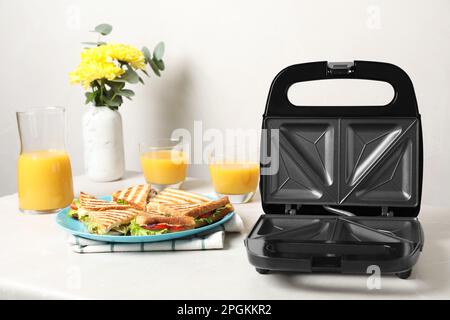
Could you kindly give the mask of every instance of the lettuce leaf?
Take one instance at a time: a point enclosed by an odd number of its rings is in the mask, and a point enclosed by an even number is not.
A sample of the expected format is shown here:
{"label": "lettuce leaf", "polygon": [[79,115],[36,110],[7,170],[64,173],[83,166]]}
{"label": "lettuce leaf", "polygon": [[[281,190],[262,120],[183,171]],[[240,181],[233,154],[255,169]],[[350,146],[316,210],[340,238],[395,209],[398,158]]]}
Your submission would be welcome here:
{"label": "lettuce leaf", "polygon": [[78,220],[79,219],[78,215],[78,211],[76,210],[70,209],[68,213],[68,216],[71,218],[77,219]]}
{"label": "lettuce leaf", "polygon": [[121,199],[117,199],[116,202],[116,203],[121,204],[128,205],[129,203],[125,200]]}
{"label": "lettuce leaf", "polygon": [[130,234],[133,236],[137,236],[156,235],[163,234],[167,233],[168,230],[167,229],[157,230],[149,230],[142,227],[138,224],[137,224],[135,220],[132,220],[129,226]]}
{"label": "lettuce leaf", "polygon": [[130,229],[130,225],[128,224],[125,224],[121,225],[112,229],[112,231],[114,231],[118,232],[123,235],[127,235],[129,233]]}
{"label": "lettuce leaf", "polygon": [[208,224],[214,223],[213,222],[213,218],[220,214],[221,212],[227,208],[230,208],[231,206],[231,204],[228,204],[215,210],[210,216],[203,218],[197,218],[194,220],[198,223],[202,223],[205,222]]}
{"label": "lettuce leaf", "polygon": [[[78,210],[75,210],[71,208],[70,209],[68,213],[68,216],[75,219],[79,219],[79,217]],[[78,199],[74,199],[72,203],[78,208],[80,207],[80,204]]]}
{"label": "lettuce leaf", "polygon": [[85,224],[87,228],[89,233],[97,233],[98,225],[97,223],[93,222],[88,219],[84,219],[83,223]]}
{"label": "lettuce leaf", "polygon": [[86,222],[88,221],[89,217],[88,215],[83,215],[85,216],[79,216],[78,220],[85,223]]}
{"label": "lettuce leaf", "polygon": [[210,224],[214,221],[211,219],[212,215],[210,217],[202,218],[196,218],[195,221],[197,223],[201,223],[206,222],[206,224]]}

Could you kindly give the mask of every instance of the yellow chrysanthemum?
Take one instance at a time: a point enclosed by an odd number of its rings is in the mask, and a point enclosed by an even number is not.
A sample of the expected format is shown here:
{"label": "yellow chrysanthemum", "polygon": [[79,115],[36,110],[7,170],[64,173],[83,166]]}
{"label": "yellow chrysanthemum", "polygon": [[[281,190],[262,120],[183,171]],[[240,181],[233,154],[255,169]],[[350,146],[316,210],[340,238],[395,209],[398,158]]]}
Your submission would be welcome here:
{"label": "yellow chrysanthemum", "polygon": [[111,58],[120,61],[129,63],[133,68],[138,69],[145,69],[145,58],[142,52],[136,48],[128,45],[122,44],[109,44],[102,46],[106,50],[106,54]]}
{"label": "yellow chrysanthemum", "polygon": [[126,71],[118,65],[118,61],[129,63],[134,68],[145,69],[145,58],[141,51],[131,46],[120,44],[106,44],[94,48],[84,49],[81,53],[81,61],[79,65],[74,71],[69,74],[71,83],[80,83],[87,89],[91,83],[93,81],[101,79],[114,80]]}
{"label": "yellow chrysanthemum", "polygon": [[85,49],[81,52],[81,61],[77,68],[69,74],[71,83],[80,83],[87,89],[92,81],[105,78],[105,79],[112,80],[118,77],[125,72],[123,69],[116,65],[112,59],[107,56],[104,46],[101,46],[93,48]]}
{"label": "yellow chrysanthemum", "polygon": [[92,82],[99,79],[103,79],[114,80],[125,72],[124,70],[112,63],[103,62],[97,61],[85,61],[80,63],[80,64],[74,71],[70,73],[70,79],[71,83],[79,83],[83,85],[86,90]]}

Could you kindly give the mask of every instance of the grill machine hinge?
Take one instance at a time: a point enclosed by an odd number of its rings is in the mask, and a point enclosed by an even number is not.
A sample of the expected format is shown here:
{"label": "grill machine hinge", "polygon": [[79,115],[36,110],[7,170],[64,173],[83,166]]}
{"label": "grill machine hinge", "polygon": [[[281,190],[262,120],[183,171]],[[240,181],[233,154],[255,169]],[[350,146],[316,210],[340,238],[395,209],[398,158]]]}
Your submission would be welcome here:
{"label": "grill machine hinge", "polygon": [[294,215],[298,214],[299,209],[300,211],[301,205],[295,204],[294,205],[286,204],[285,207],[285,214],[288,215]]}
{"label": "grill machine hinge", "polygon": [[382,216],[387,217],[393,217],[394,215],[392,211],[389,211],[387,206],[383,206],[382,209]]}

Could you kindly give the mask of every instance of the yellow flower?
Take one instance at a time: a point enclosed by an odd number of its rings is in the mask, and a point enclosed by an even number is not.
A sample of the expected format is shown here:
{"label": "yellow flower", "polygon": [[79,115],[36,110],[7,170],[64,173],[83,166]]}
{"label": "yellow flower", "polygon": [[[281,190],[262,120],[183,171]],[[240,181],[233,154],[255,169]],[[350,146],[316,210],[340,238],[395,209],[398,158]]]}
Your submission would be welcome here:
{"label": "yellow flower", "polygon": [[123,69],[117,66],[113,63],[93,60],[94,61],[82,61],[76,69],[70,73],[70,79],[71,83],[79,83],[83,85],[86,90],[93,81],[101,79],[114,80],[125,72]]}
{"label": "yellow flower", "polygon": [[69,74],[71,83],[80,83],[87,89],[91,83],[96,80],[106,78],[104,79],[112,80],[122,75],[125,71],[120,67],[116,65],[112,59],[107,56],[104,46],[94,47],[95,48],[84,49],[81,53],[81,61],[77,68]]}
{"label": "yellow flower", "polygon": [[101,79],[114,80],[126,71],[119,66],[119,61],[128,63],[134,68],[145,69],[145,58],[141,51],[131,46],[120,44],[107,44],[96,47],[85,49],[81,52],[81,61],[77,68],[69,74],[71,84],[72,83],[80,83],[87,89],[93,81]]}
{"label": "yellow flower", "polygon": [[145,58],[142,52],[136,48],[128,45],[122,44],[108,44],[100,47],[105,47],[106,53],[110,58],[120,61],[129,63],[133,68],[138,69],[145,69]]}

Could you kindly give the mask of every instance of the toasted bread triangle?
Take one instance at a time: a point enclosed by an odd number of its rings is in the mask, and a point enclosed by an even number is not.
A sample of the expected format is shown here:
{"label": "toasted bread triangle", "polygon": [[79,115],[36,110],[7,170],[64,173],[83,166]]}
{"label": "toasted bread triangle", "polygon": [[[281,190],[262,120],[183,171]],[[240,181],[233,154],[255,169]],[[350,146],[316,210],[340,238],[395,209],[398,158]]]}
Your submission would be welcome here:
{"label": "toasted bread triangle", "polygon": [[184,205],[187,204],[203,204],[211,202],[211,199],[201,195],[181,190],[174,189],[170,188],[166,188],[160,192],[154,197],[149,201],[149,206],[153,207],[158,204]]}
{"label": "toasted bread triangle", "polygon": [[97,211],[112,210],[116,210],[125,209],[130,207],[129,205],[119,204],[115,202],[98,199],[96,197],[80,191],[80,195],[78,199],[80,203],[81,208],[82,208],[87,211]]}
{"label": "toasted bread triangle", "polygon": [[173,225],[179,225],[183,226],[187,229],[191,229],[195,227],[195,221],[192,217],[184,216],[171,216],[163,215],[156,211],[152,212],[147,212],[139,214],[136,218],[136,222],[140,225],[144,225],[161,223],[165,223]]}
{"label": "toasted bread triangle", "polygon": [[211,200],[210,198],[208,202],[196,203],[187,203],[183,204],[175,203],[152,203],[151,201],[147,207],[147,211],[150,209],[155,209],[164,214],[175,216],[189,216],[195,218],[207,213],[230,204],[229,200],[230,199],[226,196],[216,200]]}
{"label": "toasted bread triangle", "polygon": [[118,210],[113,210],[115,209],[101,211],[97,211],[90,213],[89,218],[90,221],[96,224],[97,228],[97,233],[101,234],[105,234],[109,232],[112,228],[117,227],[121,225],[130,223],[130,221],[140,214],[142,214],[140,210],[134,208],[128,207],[129,208]]}
{"label": "toasted bread triangle", "polygon": [[190,216],[194,218],[228,204],[230,203],[228,197],[222,197],[221,199],[213,200],[205,196],[198,194],[181,190],[166,188],[160,192],[150,200],[146,208],[146,211],[156,210],[164,214],[167,214],[173,216]]}
{"label": "toasted bread triangle", "polygon": [[138,185],[117,191],[112,194],[113,200],[117,202],[118,201],[123,201],[131,206],[140,210],[145,210],[147,203],[149,197],[154,195],[155,191],[151,189],[150,185],[146,184],[144,185]]}

